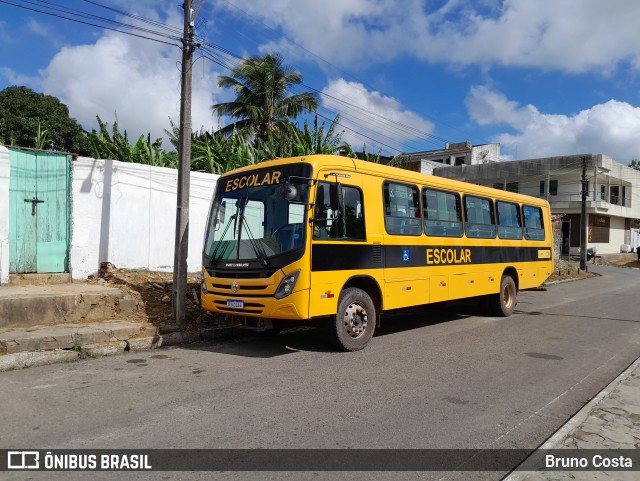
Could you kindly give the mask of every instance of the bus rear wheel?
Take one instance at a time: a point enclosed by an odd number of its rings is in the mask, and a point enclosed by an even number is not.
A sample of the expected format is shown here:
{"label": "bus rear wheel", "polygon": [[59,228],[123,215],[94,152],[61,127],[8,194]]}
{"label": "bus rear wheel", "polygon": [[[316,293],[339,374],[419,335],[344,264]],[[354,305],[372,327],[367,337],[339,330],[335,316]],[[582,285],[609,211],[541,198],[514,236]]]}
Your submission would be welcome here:
{"label": "bus rear wheel", "polygon": [[327,321],[327,330],[330,340],[337,348],[347,351],[355,351],[363,349],[370,341],[374,333],[377,317],[375,306],[370,296],[364,291],[358,288],[347,288],[340,294],[336,316]]}
{"label": "bus rear wheel", "polygon": [[517,303],[516,301],[517,293],[515,282],[511,276],[505,274],[501,280],[500,293],[490,296],[490,306],[493,314],[497,316],[504,317],[510,316],[513,312]]}

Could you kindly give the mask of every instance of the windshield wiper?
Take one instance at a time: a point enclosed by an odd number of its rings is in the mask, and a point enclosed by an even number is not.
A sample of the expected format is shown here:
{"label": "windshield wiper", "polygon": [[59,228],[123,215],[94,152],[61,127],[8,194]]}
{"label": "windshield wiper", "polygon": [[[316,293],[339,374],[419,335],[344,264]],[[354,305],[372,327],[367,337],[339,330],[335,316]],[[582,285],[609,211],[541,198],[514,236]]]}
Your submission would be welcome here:
{"label": "windshield wiper", "polygon": [[[229,219],[222,234],[221,233],[220,239],[217,243],[215,248],[212,253],[211,256],[209,263],[209,267],[211,267],[214,261],[216,261],[216,255],[220,246],[223,242],[223,240],[228,230],[231,225],[231,222],[235,220],[237,218],[237,214],[233,214]],[[234,230],[235,232],[235,228],[234,226]]]}
{"label": "windshield wiper", "polygon": [[241,226],[244,222],[246,228],[250,243],[259,261],[266,267],[268,264],[266,257],[267,257],[266,251],[265,251],[263,246],[260,242],[255,239],[244,216],[241,216]]}

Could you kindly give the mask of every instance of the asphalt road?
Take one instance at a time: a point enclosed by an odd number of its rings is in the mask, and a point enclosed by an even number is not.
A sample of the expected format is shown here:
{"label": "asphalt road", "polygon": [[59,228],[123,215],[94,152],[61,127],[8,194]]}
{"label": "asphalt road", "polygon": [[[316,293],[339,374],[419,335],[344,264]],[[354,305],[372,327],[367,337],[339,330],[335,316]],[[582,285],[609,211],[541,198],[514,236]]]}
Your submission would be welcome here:
{"label": "asphalt road", "polygon": [[[640,270],[594,267],[603,276],[551,286],[547,291],[520,292],[516,313],[509,318],[486,317],[470,302],[389,316],[366,350],[353,353],[335,353],[316,329],[287,332],[270,339],[247,338],[223,344],[200,344],[52,366],[0,373],[0,449],[139,448],[432,448],[471,449],[536,448],[640,355]],[[437,479],[468,479],[472,473],[344,473],[328,472],[268,473],[155,473],[54,473],[11,474],[8,479]],[[476,479],[499,479],[508,471],[476,474]]]}

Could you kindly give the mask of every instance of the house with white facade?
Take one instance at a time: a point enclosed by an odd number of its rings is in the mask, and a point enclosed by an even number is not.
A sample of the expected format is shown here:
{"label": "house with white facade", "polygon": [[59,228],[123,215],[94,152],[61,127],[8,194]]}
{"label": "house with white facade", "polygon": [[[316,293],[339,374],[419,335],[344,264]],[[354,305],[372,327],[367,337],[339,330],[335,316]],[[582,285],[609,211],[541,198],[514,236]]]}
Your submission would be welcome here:
{"label": "house with white facade", "polygon": [[562,253],[575,255],[579,253],[582,229],[581,208],[582,203],[581,186],[583,161],[586,166],[587,190],[586,217],[588,235],[587,247],[595,247],[598,254],[608,254],[631,251],[640,244],[638,224],[640,217],[640,172],[620,163],[605,155],[599,154],[581,154],[575,155],[501,162],[496,158],[486,162],[424,168],[423,159],[412,158],[409,169],[444,177],[548,199],[553,215],[562,215]]}

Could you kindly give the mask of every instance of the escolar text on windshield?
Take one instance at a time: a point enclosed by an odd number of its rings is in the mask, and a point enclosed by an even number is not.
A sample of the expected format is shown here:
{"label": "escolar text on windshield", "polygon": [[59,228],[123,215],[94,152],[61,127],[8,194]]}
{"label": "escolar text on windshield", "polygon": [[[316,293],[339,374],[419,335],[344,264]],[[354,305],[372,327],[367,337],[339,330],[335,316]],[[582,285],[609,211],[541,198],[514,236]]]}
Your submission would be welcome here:
{"label": "escolar text on windshield", "polygon": [[280,182],[281,172],[279,171],[274,171],[270,172],[268,171],[263,174],[253,174],[234,178],[227,181],[225,191],[228,192],[249,187],[276,184]]}

